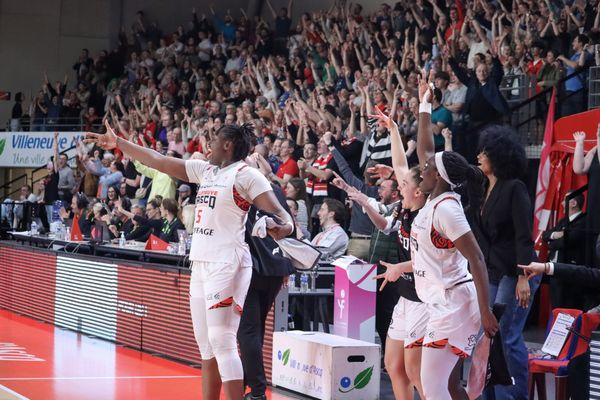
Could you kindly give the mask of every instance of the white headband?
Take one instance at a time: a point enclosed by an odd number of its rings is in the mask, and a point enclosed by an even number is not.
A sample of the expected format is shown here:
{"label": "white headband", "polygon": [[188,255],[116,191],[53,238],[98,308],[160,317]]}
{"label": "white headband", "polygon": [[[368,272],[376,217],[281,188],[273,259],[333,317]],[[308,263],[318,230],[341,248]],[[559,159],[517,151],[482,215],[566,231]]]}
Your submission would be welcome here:
{"label": "white headband", "polygon": [[457,185],[452,183],[446,171],[442,158],[443,152],[438,152],[436,153],[435,154],[435,161],[436,167],[439,173],[443,180],[447,182],[452,190],[456,187],[459,185]]}

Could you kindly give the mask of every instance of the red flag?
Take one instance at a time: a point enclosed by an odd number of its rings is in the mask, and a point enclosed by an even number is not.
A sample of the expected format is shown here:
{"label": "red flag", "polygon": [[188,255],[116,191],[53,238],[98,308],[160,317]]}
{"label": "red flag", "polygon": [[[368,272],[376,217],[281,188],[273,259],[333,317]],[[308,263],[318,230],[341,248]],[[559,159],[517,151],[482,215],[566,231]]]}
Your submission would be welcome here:
{"label": "red flag", "polygon": [[79,217],[75,216],[74,217],[72,221],[71,231],[71,235],[70,240],[73,241],[83,241],[83,237],[79,224]]}
{"label": "red flag", "polygon": [[145,249],[148,250],[167,250],[169,245],[169,244],[158,237],[152,234],[148,238]]}
{"label": "red flag", "polygon": [[550,154],[553,142],[556,92],[554,87],[551,98],[545,128],[543,145],[540,158],[540,164],[539,168],[534,211],[534,215],[533,236],[537,243],[541,237],[541,233],[547,228],[551,210],[545,208],[544,206],[550,180],[551,163]]}

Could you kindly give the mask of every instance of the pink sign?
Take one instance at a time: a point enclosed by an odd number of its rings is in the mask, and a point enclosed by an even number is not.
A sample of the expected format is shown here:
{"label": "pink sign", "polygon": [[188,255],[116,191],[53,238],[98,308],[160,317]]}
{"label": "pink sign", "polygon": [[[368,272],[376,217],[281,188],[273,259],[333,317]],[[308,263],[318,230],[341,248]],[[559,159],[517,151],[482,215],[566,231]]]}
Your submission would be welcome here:
{"label": "pink sign", "polygon": [[335,266],[334,319],[333,334],[370,342],[374,342],[376,297],[376,282],[373,278],[376,274],[376,265],[363,263],[359,259],[349,263],[341,262],[333,262]]}

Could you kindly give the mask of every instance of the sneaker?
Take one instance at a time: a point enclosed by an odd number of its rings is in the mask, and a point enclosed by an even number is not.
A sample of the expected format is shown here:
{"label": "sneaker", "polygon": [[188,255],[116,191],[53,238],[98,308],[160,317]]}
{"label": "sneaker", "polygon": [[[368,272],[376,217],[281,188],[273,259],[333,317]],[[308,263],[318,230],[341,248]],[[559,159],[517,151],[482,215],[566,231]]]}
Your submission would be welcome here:
{"label": "sneaker", "polygon": [[252,393],[248,393],[244,396],[243,400],[267,400],[266,395],[253,396]]}

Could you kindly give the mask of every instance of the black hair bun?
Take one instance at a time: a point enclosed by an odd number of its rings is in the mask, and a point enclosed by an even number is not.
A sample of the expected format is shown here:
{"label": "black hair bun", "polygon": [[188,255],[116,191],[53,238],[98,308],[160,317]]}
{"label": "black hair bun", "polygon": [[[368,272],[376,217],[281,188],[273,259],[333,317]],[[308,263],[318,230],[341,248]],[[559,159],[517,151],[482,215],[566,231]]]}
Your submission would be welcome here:
{"label": "black hair bun", "polygon": [[255,128],[253,124],[249,123],[245,123],[239,127],[241,132],[243,135],[248,137],[249,138],[253,136],[254,136]]}

